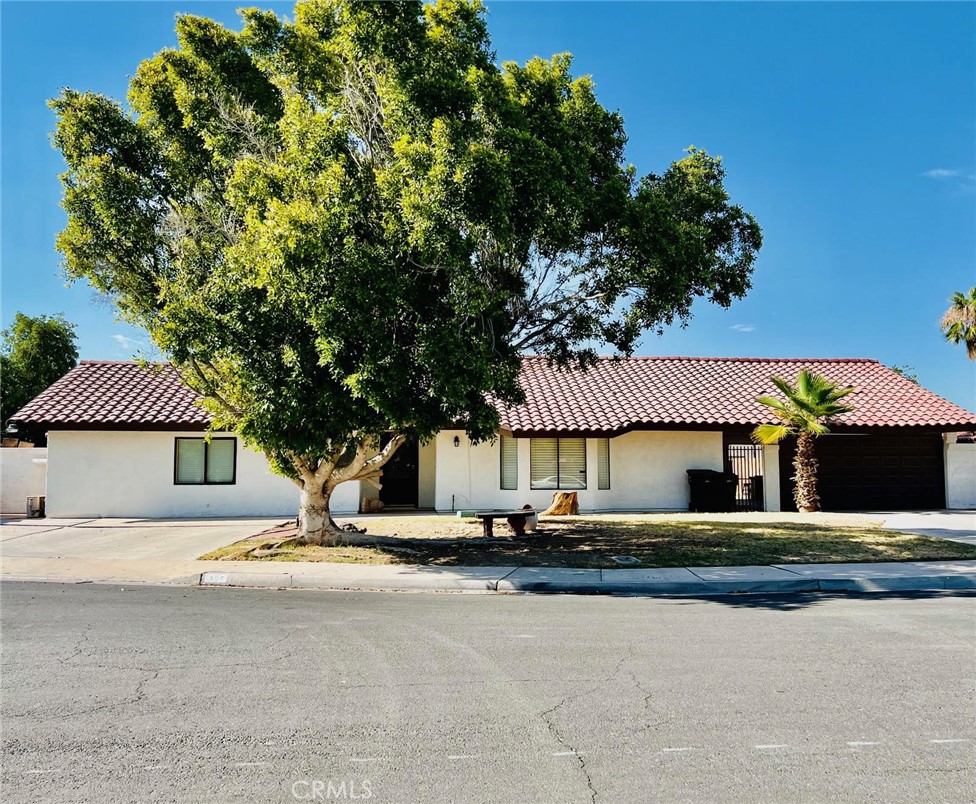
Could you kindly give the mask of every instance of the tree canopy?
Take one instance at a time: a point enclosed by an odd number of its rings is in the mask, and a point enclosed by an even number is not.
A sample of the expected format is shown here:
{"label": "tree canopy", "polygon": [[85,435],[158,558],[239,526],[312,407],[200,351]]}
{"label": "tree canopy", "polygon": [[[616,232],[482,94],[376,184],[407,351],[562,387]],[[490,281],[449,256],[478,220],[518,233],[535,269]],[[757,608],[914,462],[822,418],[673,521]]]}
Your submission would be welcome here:
{"label": "tree canopy", "polygon": [[3,330],[0,351],[0,375],[2,379],[2,396],[0,400],[0,419],[5,427],[8,418],[77,364],[78,354],[75,343],[74,324],[70,323],[61,315],[33,317],[17,312],[10,328]]}
{"label": "tree canopy", "polygon": [[[67,89],[51,103],[58,119],[54,140],[69,166],[62,177],[68,224],[57,241],[68,277],[84,279],[114,299],[123,317],[145,328],[216,415],[215,426],[235,430],[305,491],[375,474],[404,437],[426,438],[450,423],[460,424],[475,440],[491,437],[499,423],[495,405],[521,401],[519,354],[530,350],[563,364],[592,362],[601,343],[628,354],[641,334],[689,318],[693,301],[702,296],[725,307],[746,293],[762,234],[753,217],[729,201],[721,161],[694,147],[662,172],[641,176],[625,162],[623,117],[599,104],[592,79],[572,75],[570,55],[497,65],[480,1],[366,3],[314,0],[298,3],[291,22],[265,11],[245,10],[240,32],[189,14],[177,19],[178,46],[141,63],[131,82],[127,106],[101,95]],[[387,451],[372,457],[382,432],[396,433]]]}
{"label": "tree canopy", "polygon": [[906,365],[894,364],[889,368],[900,376],[918,385],[920,384],[916,370],[912,366]]}

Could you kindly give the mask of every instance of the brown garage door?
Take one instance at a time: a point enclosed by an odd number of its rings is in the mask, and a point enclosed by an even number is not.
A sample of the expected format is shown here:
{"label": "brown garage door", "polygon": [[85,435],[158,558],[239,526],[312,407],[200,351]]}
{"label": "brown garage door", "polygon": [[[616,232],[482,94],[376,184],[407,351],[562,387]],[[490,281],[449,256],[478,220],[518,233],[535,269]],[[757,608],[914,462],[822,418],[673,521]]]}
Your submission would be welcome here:
{"label": "brown garage door", "polygon": [[[941,434],[898,433],[861,435],[832,434],[818,438],[816,448],[820,466],[819,472],[821,505],[825,511],[940,509],[945,507],[943,442]],[[796,442],[784,443],[780,451],[782,503],[783,510],[796,510],[793,500],[792,461]]]}

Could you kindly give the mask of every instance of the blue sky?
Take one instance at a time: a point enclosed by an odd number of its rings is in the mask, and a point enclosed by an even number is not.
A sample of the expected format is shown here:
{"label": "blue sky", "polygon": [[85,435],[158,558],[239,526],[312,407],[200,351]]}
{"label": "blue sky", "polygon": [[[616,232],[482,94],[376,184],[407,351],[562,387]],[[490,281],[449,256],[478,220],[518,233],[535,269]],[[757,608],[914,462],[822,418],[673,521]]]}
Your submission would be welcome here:
{"label": "blue sky", "polygon": [[[944,344],[936,324],[951,291],[976,285],[976,3],[528,3],[489,3],[489,26],[499,61],[570,51],[576,72],[592,74],[602,103],[623,113],[630,139],[627,155],[641,173],[662,170],[692,144],[724,157],[732,197],[757,217],[766,235],[750,294],[727,311],[700,302],[689,327],[643,338],[639,354],[865,357],[914,367],[923,385],[972,410],[976,408],[976,369],[961,349]],[[97,302],[86,285],[64,286],[52,241],[64,222],[57,176],[63,164],[48,142],[54,119],[44,103],[66,85],[124,98],[128,79],[140,60],[174,43],[173,17],[182,10],[237,25],[234,3],[150,2],[86,3],[4,2],[0,11],[2,98],[2,287],[2,321],[5,326],[18,310],[34,315],[61,312],[77,324],[82,358],[126,359],[145,347],[143,333],[116,322],[111,308]],[[291,4],[245,3],[289,13]]]}

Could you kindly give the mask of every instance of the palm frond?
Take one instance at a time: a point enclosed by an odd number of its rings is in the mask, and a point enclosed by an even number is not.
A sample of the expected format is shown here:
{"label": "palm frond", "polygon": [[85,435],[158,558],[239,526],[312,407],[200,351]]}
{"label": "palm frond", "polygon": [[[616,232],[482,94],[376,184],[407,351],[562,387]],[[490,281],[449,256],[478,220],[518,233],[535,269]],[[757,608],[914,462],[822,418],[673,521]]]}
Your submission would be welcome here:
{"label": "palm frond", "polygon": [[941,329],[947,342],[954,344],[964,344],[967,350],[967,354],[970,360],[976,360],[976,287],[972,287],[967,293],[955,291],[950,298],[950,306],[943,315],[939,323]]}
{"label": "palm frond", "polygon": [[849,385],[844,388],[837,389],[836,387],[833,391],[831,398],[835,401],[847,396],[852,393],[856,390],[853,385]]}
{"label": "palm frond", "polygon": [[821,407],[821,413],[822,417],[829,418],[843,414],[854,410],[854,406],[847,404],[832,403]]}
{"label": "palm frond", "polygon": [[756,398],[756,401],[773,409],[784,412],[788,410],[786,405],[780,400],[773,397],[764,396]]}
{"label": "palm frond", "polygon": [[796,391],[790,383],[780,377],[774,376],[771,378],[771,382],[789,399],[796,395]]}
{"label": "palm frond", "polygon": [[[854,405],[840,401],[856,390],[852,385],[842,387],[822,376],[806,370],[802,370],[798,373],[795,385],[780,377],[772,376],[770,381],[785,395],[785,401],[767,396],[758,397],[757,402],[767,406],[782,425],[767,425],[773,428],[785,428],[790,432],[808,432],[816,436],[828,433],[828,428],[824,421],[854,410]],[[767,434],[772,438],[783,438],[778,429],[775,434],[771,431]]]}
{"label": "palm frond", "polygon": [[812,420],[807,423],[807,431],[812,433],[817,436],[829,433],[829,428],[822,423],[816,420]]}
{"label": "palm frond", "polygon": [[786,425],[763,424],[756,427],[751,433],[751,437],[756,443],[767,445],[777,444],[793,432],[792,428]]}
{"label": "palm frond", "polygon": [[796,397],[799,399],[809,399],[812,395],[812,391],[817,386],[814,378],[807,370],[802,370],[797,374],[796,385]]}

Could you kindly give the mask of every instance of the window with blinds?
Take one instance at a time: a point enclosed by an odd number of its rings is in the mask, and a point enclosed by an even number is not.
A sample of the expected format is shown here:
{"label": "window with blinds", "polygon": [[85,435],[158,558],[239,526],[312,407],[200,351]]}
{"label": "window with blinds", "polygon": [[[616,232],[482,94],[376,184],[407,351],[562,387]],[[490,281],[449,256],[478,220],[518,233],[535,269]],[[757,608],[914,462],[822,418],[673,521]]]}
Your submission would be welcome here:
{"label": "window with blinds", "polygon": [[533,438],[530,445],[531,461],[530,488],[537,489],[581,490],[586,488],[586,440],[582,438]]}
{"label": "window with blinds", "polygon": [[609,445],[609,438],[597,439],[597,459],[598,489],[603,490],[610,489]]}
{"label": "window with blinds", "polygon": [[516,438],[504,435],[500,435],[500,489],[505,490],[518,490],[518,447]]}
{"label": "window with blinds", "polygon": [[203,484],[205,477],[205,443],[203,439],[176,439],[176,484]]}
{"label": "window with blinds", "polygon": [[175,485],[195,485],[208,484],[219,485],[234,484],[236,480],[236,438],[215,438],[208,443],[204,438],[177,438],[175,449]]}
{"label": "window with blinds", "polygon": [[235,481],[235,465],[236,439],[214,439],[207,445],[206,456],[206,483],[211,484],[229,484]]}

